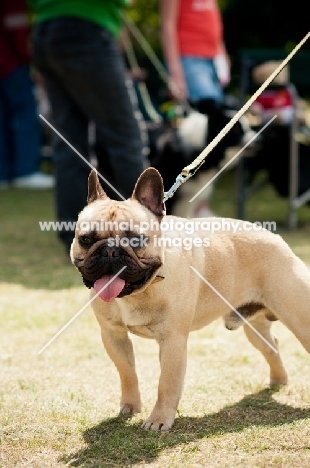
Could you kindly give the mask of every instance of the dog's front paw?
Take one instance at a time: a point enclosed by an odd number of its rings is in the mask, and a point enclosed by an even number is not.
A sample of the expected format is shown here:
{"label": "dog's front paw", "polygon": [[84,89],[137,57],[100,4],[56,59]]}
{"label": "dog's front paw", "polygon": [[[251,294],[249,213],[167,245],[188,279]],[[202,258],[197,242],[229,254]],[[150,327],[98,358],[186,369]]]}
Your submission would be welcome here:
{"label": "dog's front paw", "polygon": [[141,412],[141,408],[140,405],[136,404],[137,405],[126,403],[120,406],[120,414],[125,415],[130,415]]}
{"label": "dog's front paw", "polygon": [[160,416],[154,417],[150,416],[149,418],[144,421],[141,427],[147,430],[160,431],[165,431],[169,430],[172,426],[174,422],[174,416],[169,418],[165,416]]}

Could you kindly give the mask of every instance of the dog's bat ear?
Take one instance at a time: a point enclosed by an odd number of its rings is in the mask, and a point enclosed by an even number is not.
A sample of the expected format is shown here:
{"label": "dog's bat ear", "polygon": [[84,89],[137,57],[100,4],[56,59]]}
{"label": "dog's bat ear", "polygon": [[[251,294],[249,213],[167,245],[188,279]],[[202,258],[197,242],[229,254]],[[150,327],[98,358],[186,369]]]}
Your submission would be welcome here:
{"label": "dog's bat ear", "polygon": [[106,194],[101,185],[98,178],[97,172],[94,168],[90,174],[88,178],[88,190],[87,203],[89,204],[98,199],[107,199],[109,198]]}
{"label": "dog's bat ear", "polygon": [[163,201],[164,193],[164,189],[163,182],[162,178],[160,174],[155,168],[149,167],[142,173],[138,180],[136,184],[132,195],[132,199],[136,199],[144,206],[157,216],[161,217],[165,215],[165,206]]}

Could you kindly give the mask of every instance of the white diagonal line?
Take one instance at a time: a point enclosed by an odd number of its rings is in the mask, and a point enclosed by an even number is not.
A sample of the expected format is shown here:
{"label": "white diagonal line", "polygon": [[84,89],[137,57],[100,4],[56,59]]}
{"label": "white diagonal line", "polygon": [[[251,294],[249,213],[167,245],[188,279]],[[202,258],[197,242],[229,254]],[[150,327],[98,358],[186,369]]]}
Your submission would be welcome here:
{"label": "white diagonal line", "polygon": [[243,320],[260,338],[275,352],[278,353],[277,349],[272,346],[256,329],[252,326],[250,322],[245,319],[240,313],[240,312],[233,307],[219,292],[216,288],[215,288],[192,266],[189,267],[208,285],[225,303]]}
{"label": "white diagonal line", "polygon": [[266,123],[262,129],[258,132],[245,144],[241,150],[239,150],[237,154],[221,168],[213,178],[204,185],[204,187],[199,190],[196,195],[189,200],[189,202],[192,202],[213,180],[217,178],[220,174],[231,162],[237,158],[237,157],[260,133],[264,131],[264,129],[278,116],[276,115],[275,115]]}
{"label": "white diagonal line", "polygon": [[125,199],[109,181],[103,177],[91,163],[75,149],[73,145],[61,135],[59,131],[57,131],[53,125],[46,120],[47,119],[40,114],[39,113],[39,117],[46,122],[46,124],[50,126],[58,136],[59,136],[67,143],[69,147],[75,151],[76,153],[90,168],[95,169],[100,178],[120,197],[124,202],[126,200]]}
{"label": "white diagonal line", "polygon": [[121,269],[116,275],[111,278],[111,279],[105,286],[101,288],[99,292],[94,295],[74,316],[52,337],[44,347],[42,347],[38,353],[39,354],[40,354],[58,337],[75,319],[91,304],[93,300],[97,298],[100,293],[104,290],[112,283],[114,279],[120,275],[122,271],[127,267],[125,266],[121,268]]}

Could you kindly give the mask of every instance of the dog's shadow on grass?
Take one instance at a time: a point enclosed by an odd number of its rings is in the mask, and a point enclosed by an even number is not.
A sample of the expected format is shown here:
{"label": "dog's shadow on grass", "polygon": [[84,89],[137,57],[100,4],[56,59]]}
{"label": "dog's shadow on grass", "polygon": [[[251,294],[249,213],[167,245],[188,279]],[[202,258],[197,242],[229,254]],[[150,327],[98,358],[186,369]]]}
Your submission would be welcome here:
{"label": "dog's shadow on grass", "polygon": [[155,432],[142,430],[139,424],[135,424],[121,417],[117,417],[106,420],[97,425],[86,430],[83,434],[87,447],[61,458],[61,462],[66,462],[67,466],[79,467],[128,466],[144,462],[149,463],[157,459],[164,450],[169,449],[204,438],[227,433],[240,432],[250,426],[258,426],[273,427],[310,417],[310,409],[294,408],[276,401],[272,396],[276,389],[267,388],[245,397],[237,403],[225,407],[217,413],[209,414],[202,417],[183,417],[177,418],[172,430],[168,432]]}

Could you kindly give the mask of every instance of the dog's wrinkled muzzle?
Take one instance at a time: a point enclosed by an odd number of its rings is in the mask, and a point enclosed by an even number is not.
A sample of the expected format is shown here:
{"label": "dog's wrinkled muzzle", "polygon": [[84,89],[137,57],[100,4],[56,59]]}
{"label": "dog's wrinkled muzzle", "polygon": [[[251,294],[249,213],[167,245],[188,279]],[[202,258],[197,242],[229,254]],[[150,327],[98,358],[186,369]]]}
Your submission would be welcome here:
{"label": "dog's wrinkled muzzle", "polygon": [[129,294],[144,285],[161,265],[160,259],[148,258],[140,259],[132,255],[123,248],[114,245],[110,246],[106,240],[98,242],[91,247],[83,260],[79,260],[75,262],[78,269],[82,275],[84,284],[89,288],[95,287],[96,290],[98,284],[104,284],[107,278],[116,275],[124,266],[126,267],[119,276],[119,279],[124,281],[124,286],[116,297],[122,297]]}
{"label": "dog's wrinkled muzzle", "polygon": [[94,281],[106,274],[116,275],[125,265],[126,269],[120,277],[129,281],[137,281],[145,274],[145,270],[149,266],[143,264],[128,254],[123,248],[114,246],[111,247],[106,244],[104,244],[99,247],[83,261],[83,265],[79,265],[78,267],[84,278],[89,281]]}

